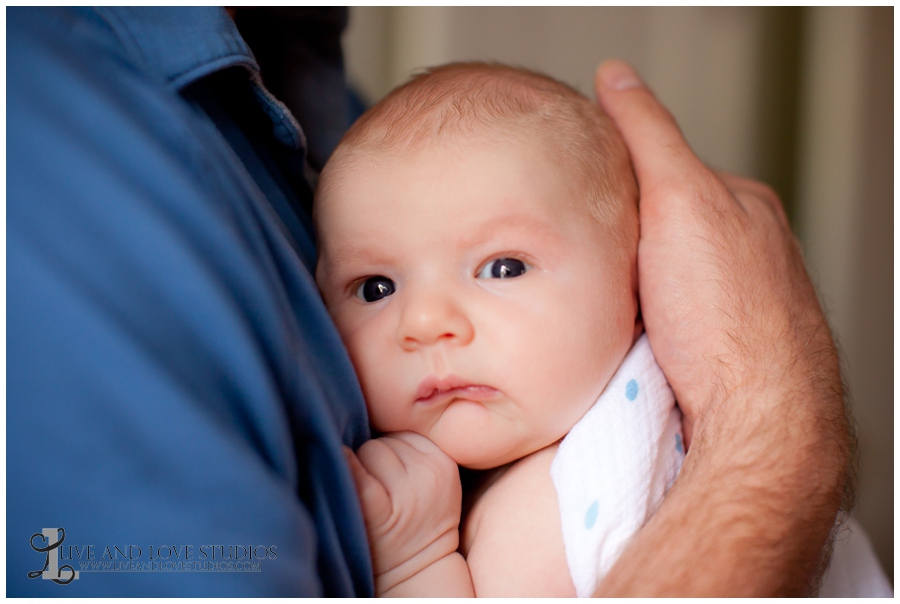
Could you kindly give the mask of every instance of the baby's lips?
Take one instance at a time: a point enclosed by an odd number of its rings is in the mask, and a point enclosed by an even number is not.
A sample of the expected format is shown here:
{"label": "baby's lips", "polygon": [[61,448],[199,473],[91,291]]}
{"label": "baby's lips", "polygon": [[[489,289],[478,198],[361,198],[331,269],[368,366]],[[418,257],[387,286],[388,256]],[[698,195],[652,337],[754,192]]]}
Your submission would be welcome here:
{"label": "baby's lips", "polygon": [[494,388],[489,386],[469,384],[466,384],[446,389],[440,388],[432,388],[423,392],[428,396],[421,396],[416,399],[416,403],[434,404],[452,398],[460,398],[475,401],[487,400],[496,397],[498,391]]}
{"label": "baby's lips", "polygon": [[444,392],[459,388],[464,388],[470,385],[470,383],[452,374],[447,376],[439,378],[435,376],[427,376],[420,384],[415,395],[417,403],[431,398],[437,393]]}

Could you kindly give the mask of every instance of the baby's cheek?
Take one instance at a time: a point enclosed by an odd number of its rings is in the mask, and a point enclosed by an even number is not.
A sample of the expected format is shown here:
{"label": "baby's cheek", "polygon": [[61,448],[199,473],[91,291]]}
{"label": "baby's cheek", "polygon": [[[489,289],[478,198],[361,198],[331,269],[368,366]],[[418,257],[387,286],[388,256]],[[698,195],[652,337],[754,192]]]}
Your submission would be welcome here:
{"label": "baby's cheek", "polygon": [[385,432],[399,430],[397,426],[399,421],[397,405],[393,402],[397,400],[397,396],[394,376],[383,354],[378,354],[374,347],[370,346],[360,349],[354,346],[351,351],[351,356],[358,375],[369,414],[370,422],[375,429]]}
{"label": "baby's cheek", "polygon": [[372,427],[379,432],[396,432],[410,429],[412,427],[408,423],[408,414],[402,414],[396,399],[386,395],[383,391],[380,395],[375,395],[366,398],[366,402],[369,413],[369,420]]}
{"label": "baby's cheek", "polygon": [[335,321],[359,380],[368,411],[370,424],[377,430],[385,432],[397,430],[397,410],[388,403],[398,397],[391,392],[397,382],[395,372],[390,365],[388,346],[391,342],[377,321],[363,320],[357,315],[342,316],[337,315]]}

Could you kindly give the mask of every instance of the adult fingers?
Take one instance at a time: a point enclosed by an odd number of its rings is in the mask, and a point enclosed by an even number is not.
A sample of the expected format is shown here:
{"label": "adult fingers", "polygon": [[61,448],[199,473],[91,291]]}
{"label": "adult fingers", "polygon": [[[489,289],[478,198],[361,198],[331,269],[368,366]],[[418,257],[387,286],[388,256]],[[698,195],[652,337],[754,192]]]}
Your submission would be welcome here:
{"label": "adult fingers", "polygon": [[763,204],[765,208],[774,214],[783,227],[791,229],[782,203],[776,193],[768,186],[760,182],[725,172],[715,171],[716,175],[734,197],[749,212],[755,204]]}
{"label": "adult fingers", "polygon": [[[595,84],[598,100],[603,108],[613,119],[620,131],[631,154],[641,191],[642,204],[653,190],[662,190],[676,193],[683,190],[685,183],[693,183],[697,177],[707,179],[712,175],[702,162],[691,151],[672,115],[655,97],[628,65],[620,61],[607,61],[600,65],[595,76]],[[649,196],[657,199],[664,196]]]}

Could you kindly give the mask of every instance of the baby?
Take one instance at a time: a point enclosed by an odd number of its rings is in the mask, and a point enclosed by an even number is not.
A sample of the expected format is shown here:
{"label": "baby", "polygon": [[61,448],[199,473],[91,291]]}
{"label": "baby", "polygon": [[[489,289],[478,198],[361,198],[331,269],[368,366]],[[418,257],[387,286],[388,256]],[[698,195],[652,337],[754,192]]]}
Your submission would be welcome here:
{"label": "baby", "polygon": [[[679,412],[642,334],[637,295],[637,188],[625,146],[604,112],[573,89],[540,74],[499,65],[455,64],[431,70],[397,89],[363,116],[344,137],[321,175],[314,213],[320,249],[316,280],[358,372],[374,429],[386,435],[347,455],[361,498],[373,556],[377,595],[588,596],[629,538],[653,512],[677,474],[682,457]],[[460,484],[456,465],[490,472],[461,520]]]}

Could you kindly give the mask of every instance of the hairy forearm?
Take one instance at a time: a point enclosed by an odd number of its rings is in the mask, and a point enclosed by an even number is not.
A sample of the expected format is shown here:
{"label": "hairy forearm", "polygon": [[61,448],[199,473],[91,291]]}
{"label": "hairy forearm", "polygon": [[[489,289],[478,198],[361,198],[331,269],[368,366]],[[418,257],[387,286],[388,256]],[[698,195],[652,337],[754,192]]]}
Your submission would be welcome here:
{"label": "hairy forearm", "polygon": [[830,380],[820,380],[810,366],[801,379],[784,378],[777,390],[740,393],[695,421],[693,442],[680,475],[661,509],[636,537],[598,589],[597,596],[735,596],[812,595],[817,588],[830,548],[829,540],[839,511],[852,501],[852,483],[847,472],[854,442],[845,416],[837,370],[829,370]]}
{"label": "hairy forearm", "polygon": [[415,574],[381,593],[378,592],[376,579],[376,592],[379,597],[474,597],[474,590],[468,567],[461,554],[453,552],[426,567]]}

